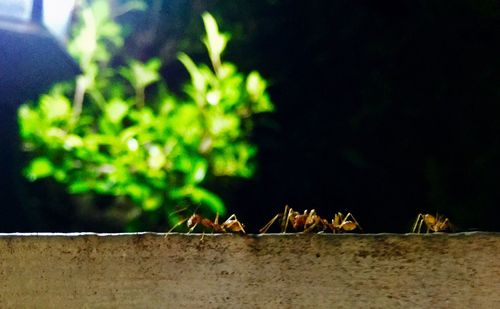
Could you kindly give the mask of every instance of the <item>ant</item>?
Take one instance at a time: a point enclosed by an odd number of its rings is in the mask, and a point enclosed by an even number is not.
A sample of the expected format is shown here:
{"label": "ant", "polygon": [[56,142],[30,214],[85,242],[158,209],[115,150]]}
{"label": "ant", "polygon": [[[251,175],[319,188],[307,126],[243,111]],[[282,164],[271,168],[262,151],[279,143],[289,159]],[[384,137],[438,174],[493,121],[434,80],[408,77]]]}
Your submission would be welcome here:
{"label": "ant", "polygon": [[[333,231],[331,232],[335,233],[344,231],[349,232],[358,229],[361,231],[363,230],[357,221],[351,213],[348,213],[345,217],[341,212],[337,212],[332,220],[332,223],[327,226]],[[351,220],[347,219],[351,218]]]}
{"label": "ant", "polygon": [[329,229],[334,233],[343,232],[349,232],[357,229],[362,230],[360,225],[351,213],[349,213],[345,216],[339,212],[334,215],[334,217],[330,223],[325,219],[319,216],[314,209],[310,211],[306,210],[302,213],[297,212],[287,206],[285,206],[284,212],[278,214],[269,221],[264,227],[260,229],[260,233],[266,233],[268,230],[276,220],[281,219],[281,232],[285,233],[287,230],[289,222],[295,230],[304,232],[317,231],[322,232]]}
{"label": "ant", "polygon": [[276,220],[281,219],[281,232],[286,234],[289,222],[292,226],[295,231],[301,230],[304,232],[308,232],[318,228],[322,230],[326,229],[328,222],[324,219],[319,216],[314,209],[309,212],[307,209],[302,214],[294,210],[287,205],[286,205],[283,213],[280,213],[274,216],[264,227],[259,230],[260,233],[266,233],[268,229],[272,226]]}
{"label": "ant", "polygon": [[449,219],[441,215],[437,214],[435,216],[428,214],[423,214],[419,213],[413,226],[412,233],[420,233],[424,222],[427,227],[426,233],[433,232],[440,232],[449,231],[452,229],[452,225],[449,220]]}
{"label": "ant", "polygon": [[200,224],[206,228],[210,229],[216,233],[241,233],[245,234],[244,226],[237,218],[235,214],[233,214],[226,220],[222,223],[218,224],[219,218],[218,212],[213,222],[212,220],[195,213],[188,218],[187,218],[180,221],[169,230],[169,234],[171,232],[180,225],[186,222],[189,229],[188,233],[190,233]]}

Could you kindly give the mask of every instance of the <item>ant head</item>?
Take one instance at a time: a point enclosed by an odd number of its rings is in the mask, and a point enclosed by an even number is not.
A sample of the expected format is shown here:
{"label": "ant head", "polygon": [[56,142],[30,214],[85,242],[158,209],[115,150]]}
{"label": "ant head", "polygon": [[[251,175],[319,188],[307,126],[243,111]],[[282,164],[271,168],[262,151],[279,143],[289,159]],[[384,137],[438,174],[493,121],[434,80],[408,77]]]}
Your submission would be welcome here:
{"label": "ant head", "polygon": [[187,225],[189,229],[190,228],[197,224],[199,224],[201,222],[202,218],[201,216],[197,214],[193,214],[187,221]]}

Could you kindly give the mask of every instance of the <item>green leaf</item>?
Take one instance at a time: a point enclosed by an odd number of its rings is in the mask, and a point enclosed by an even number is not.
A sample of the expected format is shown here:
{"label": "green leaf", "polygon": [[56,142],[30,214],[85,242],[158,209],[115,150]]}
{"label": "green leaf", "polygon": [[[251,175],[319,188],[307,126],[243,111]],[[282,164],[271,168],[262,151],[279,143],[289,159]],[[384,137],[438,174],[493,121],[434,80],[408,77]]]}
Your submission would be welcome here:
{"label": "green leaf", "polygon": [[73,149],[74,148],[80,147],[84,145],[84,143],[81,137],[77,135],[73,134],[70,134],[66,136],[64,140],[64,149],[69,150]]}
{"label": "green leaf", "polygon": [[183,172],[187,174],[188,173],[192,170],[192,159],[187,156],[180,156],[175,162],[175,168],[178,172],[179,171]]}
{"label": "green leaf", "polygon": [[[121,27],[117,24],[113,22],[108,22],[104,24],[102,24],[99,28],[99,34],[104,38],[105,38],[114,44],[114,45],[119,47],[123,45],[124,41],[121,35]],[[97,47],[103,47],[101,46],[103,45],[99,46]]]}
{"label": "green leaf", "polygon": [[145,63],[135,60],[129,61],[129,67],[121,69],[121,73],[132,85],[136,91],[144,89],[149,85],[161,79],[158,71],[161,65],[160,59],[154,58]]}
{"label": "green leaf", "polygon": [[203,41],[206,46],[212,60],[212,61],[217,63],[220,62],[220,57],[225,48],[227,43],[229,39],[229,35],[221,33],[219,31],[217,23],[214,17],[210,13],[206,12],[202,14],[202,17],[206,31],[206,35],[203,40]]}
{"label": "green leaf", "polygon": [[91,190],[91,186],[89,182],[84,180],[77,180],[69,184],[68,191],[72,194],[77,194],[87,192],[90,190]]}
{"label": "green leaf", "polygon": [[190,74],[192,81],[192,83],[196,90],[203,93],[205,92],[207,87],[207,83],[203,75],[200,71],[196,65],[188,55],[184,53],[179,53],[178,58],[182,63]]}
{"label": "green leaf", "polygon": [[194,203],[198,203],[209,207],[213,213],[217,213],[221,215],[225,215],[226,211],[223,201],[215,194],[205,189],[198,187],[188,186],[179,189],[175,189],[171,191],[171,196],[174,198],[187,198],[191,199]]}
{"label": "green leaf", "polygon": [[53,121],[67,119],[71,116],[71,104],[68,98],[62,95],[54,94],[49,95],[44,95],[40,100],[40,109],[47,119],[52,122]]}
{"label": "green leaf", "polygon": [[162,199],[160,195],[150,195],[152,196],[148,196],[144,201],[142,205],[142,209],[146,211],[153,211],[159,209],[162,204]]}
{"label": "green leaf", "polygon": [[150,126],[154,123],[155,119],[155,115],[154,111],[150,108],[146,106],[146,107],[139,109],[134,109],[131,111],[130,118],[131,118],[135,121],[136,121],[139,126],[142,126],[142,129],[146,128]]}
{"label": "green leaf", "polygon": [[148,166],[152,169],[156,170],[161,169],[164,165],[166,161],[165,155],[159,145],[151,145],[148,149],[148,155],[149,153],[148,162]]}
{"label": "green leaf", "polygon": [[254,113],[269,112],[275,111],[274,110],[275,108],[269,97],[267,93],[264,93],[256,103],[253,107],[252,109]]}
{"label": "green leaf", "polygon": [[39,114],[35,109],[27,105],[23,105],[19,108],[18,113],[19,123],[21,136],[27,141],[32,134],[36,134],[36,135],[40,134],[41,127],[44,123]]}
{"label": "green leaf", "polygon": [[195,184],[202,182],[205,178],[208,167],[208,165],[206,161],[202,159],[203,160],[197,160],[193,167],[193,168],[190,174],[190,178],[189,182]]}
{"label": "green leaf", "polygon": [[192,200],[196,203],[200,203],[208,206],[212,211],[221,215],[225,215],[226,211],[223,201],[215,194],[203,188],[196,187],[192,189],[191,196]]}
{"label": "green leaf", "polygon": [[257,101],[263,94],[267,86],[266,81],[262,78],[258,72],[254,71],[253,71],[247,76],[246,88],[252,100]]}
{"label": "green leaf", "polygon": [[98,23],[99,24],[103,23],[109,20],[110,20],[110,8],[108,3],[104,0],[94,0],[91,6],[92,15]]}
{"label": "green leaf", "polygon": [[151,189],[147,186],[143,184],[139,183],[132,182],[132,183],[127,184],[125,189],[129,196],[137,203],[142,203],[142,202],[145,198],[151,194]]}
{"label": "green leaf", "polygon": [[113,99],[112,101],[105,106],[105,114],[108,120],[115,124],[120,123],[126,115],[129,109],[129,105],[125,102],[123,100],[117,99]]}
{"label": "green leaf", "polygon": [[237,115],[231,114],[222,115],[213,115],[209,120],[209,127],[211,134],[216,136],[224,134],[234,138],[238,137],[241,134],[240,129],[240,119]]}
{"label": "green leaf", "polygon": [[94,17],[90,8],[84,8],[81,14],[81,26],[77,30],[74,39],[69,42],[68,46],[68,50],[72,56],[79,60],[83,70],[91,61],[94,53],[97,48],[97,28]]}
{"label": "green leaf", "polygon": [[170,119],[170,123],[175,133],[179,135],[183,143],[190,145],[198,143],[200,141],[203,134],[203,129],[202,124],[200,120],[200,116],[201,110],[194,105],[191,104],[189,105],[186,104],[179,107],[178,108],[175,114],[171,115]]}
{"label": "green leaf", "polygon": [[25,173],[26,177],[32,181],[34,181],[41,178],[47,177],[52,175],[54,171],[54,168],[50,160],[46,157],[38,157],[31,161],[31,162],[27,168],[26,167]]}

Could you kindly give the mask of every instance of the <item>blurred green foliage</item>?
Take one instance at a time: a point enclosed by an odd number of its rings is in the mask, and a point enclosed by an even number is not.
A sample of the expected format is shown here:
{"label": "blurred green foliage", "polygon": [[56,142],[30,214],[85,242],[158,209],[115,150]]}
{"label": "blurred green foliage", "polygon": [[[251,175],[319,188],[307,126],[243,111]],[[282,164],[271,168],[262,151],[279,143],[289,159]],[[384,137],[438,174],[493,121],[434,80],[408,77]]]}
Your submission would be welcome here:
{"label": "blurred green foliage", "polygon": [[[22,105],[18,114],[23,147],[32,158],[23,173],[31,182],[43,178],[51,178],[65,185],[70,194],[93,194],[119,197],[134,206],[135,212],[129,219],[128,230],[157,229],[161,222],[175,223],[178,219],[173,211],[180,206],[200,206],[201,210],[223,215],[226,209],[220,197],[206,188],[206,180],[221,176],[251,177],[254,172],[253,160],[257,149],[248,139],[252,130],[252,114],[274,111],[266,89],[267,83],[256,70],[247,75],[238,71],[235,65],[221,60],[230,36],[219,31],[216,20],[208,13],[202,15],[206,33],[203,40],[212,65],[197,64],[186,54],[180,53],[178,57],[189,73],[191,80],[184,85],[185,95],[180,96],[168,89],[159,72],[162,64],[159,59],[153,58],[144,63],[130,58],[125,66],[115,67],[113,59],[124,43],[123,27],[114,21],[108,1],[96,0],[81,9],[68,49],[81,66],[82,72],[74,81],[57,84],[37,101]],[[157,218],[152,225],[139,223],[144,216]],[[139,1],[129,2],[132,9],[144,9]]]}

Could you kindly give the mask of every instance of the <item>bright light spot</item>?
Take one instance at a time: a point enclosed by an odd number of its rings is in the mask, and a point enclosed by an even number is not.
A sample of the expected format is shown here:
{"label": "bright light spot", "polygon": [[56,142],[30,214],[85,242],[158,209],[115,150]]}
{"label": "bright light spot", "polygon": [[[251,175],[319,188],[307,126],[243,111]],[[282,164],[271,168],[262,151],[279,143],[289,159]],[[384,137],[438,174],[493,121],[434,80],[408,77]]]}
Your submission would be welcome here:
{"label": "bright light spot", "polygon": [[64,41],[66,37],[69,23],[74,5],[76,0],[44,0],[43,5],[43,23],[46,28],[55,36],[61,41]]}
{"label": "bright light spot", "polygon": [[161,150],[159,146],[155,145],[154,145],[149,148],[149,155],[152,156],[159,156],[161,154]]}
{"label": "bright light spot", "polygon": [[206,98],[208,103],[212,105],[217,105],[219,102],[221,98],[220,92],[218,91],[210,91],[209,93],[208,91]]}
{"label": "bright light spot", "polygon": [[139,147],[139,145],[138,141],[134,138],[130,138],[127,143],[127,145],[129,149],[129,150],[133,151],[137,151]]}
{"label": "bright light spot", "polygon": [[150,168],[157,170],[161,169],[165,164],[166,162],[165,156],[163,155],[161,150],[159,146],[155,145],[153,145],[148,149],[149,153],[148,164]]}

